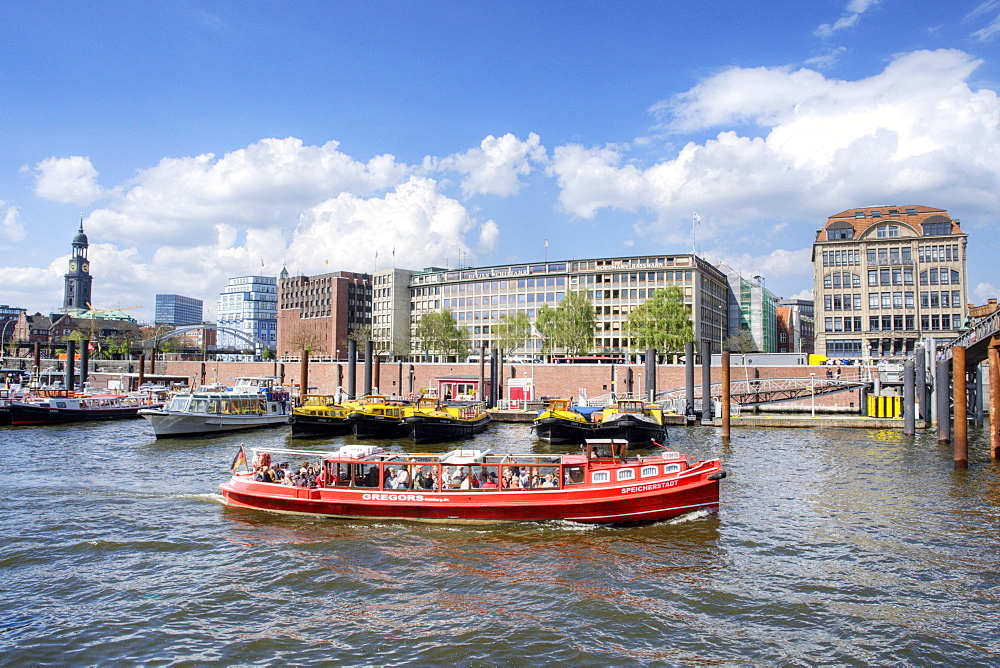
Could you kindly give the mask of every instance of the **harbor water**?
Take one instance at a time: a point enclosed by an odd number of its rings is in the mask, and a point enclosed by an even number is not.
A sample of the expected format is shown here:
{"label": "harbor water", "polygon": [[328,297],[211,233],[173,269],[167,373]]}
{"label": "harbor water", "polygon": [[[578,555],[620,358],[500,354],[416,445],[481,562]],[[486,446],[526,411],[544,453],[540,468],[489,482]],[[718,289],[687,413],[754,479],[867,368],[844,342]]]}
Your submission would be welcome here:
{"label": "harbor water", "polygon": [[[735,429],[728,444],[713,427],[676,428],[669,432],[673,448],[702,458],[721,457],[730,476],[722,482],[721,512],[637,527],[591,527],[556,522],[475,527],[320,519],[226,508],[218,493],[239,443],[326,450],[346,439],[291,441],[287,426],[212,438],[156,440],[143,419],[103,424],[0,428],[2,507],[0,665],[244,665],[333,663],[351,665],[535,665],[840,664],[1000,664],[1000,464],[990,463],[987,433],[971,432],[969,470],[953,470],[951,446],[938,446],[932,432],[908,439],[899,432],[837,429]],[[523,425],[496,424],[475,439],[476,446],[505,451],[551,451]]]}

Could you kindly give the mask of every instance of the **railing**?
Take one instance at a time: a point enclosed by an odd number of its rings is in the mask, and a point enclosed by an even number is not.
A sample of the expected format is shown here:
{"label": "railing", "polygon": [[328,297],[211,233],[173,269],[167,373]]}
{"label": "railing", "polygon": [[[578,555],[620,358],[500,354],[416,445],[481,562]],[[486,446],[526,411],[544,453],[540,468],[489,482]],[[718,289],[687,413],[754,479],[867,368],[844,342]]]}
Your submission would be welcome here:
{"label": "railing", "polygon": [[940,346],[939,351],[946,359],[951,357],[952,349],[956,346],[961,346],[967,348],[982,340],[990,338],[1000,333],[1000,310],[986,317],[976,320],[968,331],[949,342]]}

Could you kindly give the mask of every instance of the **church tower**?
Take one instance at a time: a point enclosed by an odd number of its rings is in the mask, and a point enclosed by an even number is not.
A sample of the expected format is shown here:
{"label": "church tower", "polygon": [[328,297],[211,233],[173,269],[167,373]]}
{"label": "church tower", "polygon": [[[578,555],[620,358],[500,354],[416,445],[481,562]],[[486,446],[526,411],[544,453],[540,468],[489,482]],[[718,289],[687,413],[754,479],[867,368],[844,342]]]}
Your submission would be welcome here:
{"label": "church tower", "polygon": [[91,301],[92,277],[89,272],[90,266],[87,256],[88,239],[83,229],[83,221],[82,216],[79,229],[72,242],[72,255],[69,261],[68,272],[65,276],[64,299],[63,309],[76,309],[91,310],[88,305]]}

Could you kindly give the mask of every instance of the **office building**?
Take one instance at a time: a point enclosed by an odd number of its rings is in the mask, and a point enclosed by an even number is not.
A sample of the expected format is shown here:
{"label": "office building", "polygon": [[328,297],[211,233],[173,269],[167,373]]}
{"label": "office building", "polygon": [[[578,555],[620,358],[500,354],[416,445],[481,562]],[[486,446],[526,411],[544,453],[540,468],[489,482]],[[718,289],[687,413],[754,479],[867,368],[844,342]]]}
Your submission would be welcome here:
{"label": "office building", "polygon": [[776,312],[778,345],[776,353],[798,353],[811,354],[815,353],[815,329],[814,304],[813,300],[791,299],[784,299],[779,302]]}
{"label": "office building", "polygon": [[277,342],[277,279],[272,276],[244,276],[229,279],[228,284],[220,296],[218,304],[218,348],[224,351],[248,351],[241,353],[231,353],[227,358],[233,360],[252,360],[256,354],[262,354],[264,349],[274,352]]}
{"label": "office building", "polygon": [[290,276],[284,268],[279,277],[278,319],[280,323],[277,347],[279,356],[299,356],[304,346],[309,346],[312,353],[343,358],[346,354],[349,337],[359,341],[359,351],[364,349],[364,342],[371,337],[372,278],[369,274],[340,271],[311,276]]}
{"label": "office building", "polygon": [[726,276],[728,285],[727,302],[728,322],[727,337],[736,337],[742,330],[752,337],[756,352],[778,352],[777,322],[776,311],[778,298],[765,287],[762,276],[755,276],[751,279],[745,278],[737,271],[724,264],[717,267]]}
{"label": "office building", "polygon": [[817,313],[816,349],[818,353],[835,358],[875,358],[898,357],[911,354],[921,338],[930,337],[943,341],[954,338],[968,316],[966,253],[967,236],[960,228],[959,222],[942,209],[916,205],[883,205],[853,208],[832,215],[818,231],[813,247],[814,297]]}
{"label": "office building", "polygon": [[155,299],[155,307],[154,320],[156,324],[164,324],[176,326],[195,325],[203,322],[203,300],[172,294],[156,294]]}

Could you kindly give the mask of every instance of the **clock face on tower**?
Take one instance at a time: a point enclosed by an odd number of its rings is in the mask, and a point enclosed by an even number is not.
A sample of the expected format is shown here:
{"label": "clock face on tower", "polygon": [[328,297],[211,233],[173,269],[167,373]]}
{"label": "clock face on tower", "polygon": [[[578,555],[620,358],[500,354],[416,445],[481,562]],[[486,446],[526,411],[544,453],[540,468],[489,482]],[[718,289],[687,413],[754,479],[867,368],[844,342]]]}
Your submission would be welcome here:
{"label": "clock face on tower", "polygon": [[71,261],[69,264],[69,271],[74,273],[77,269],[78,263],[75,261]]}
{"label": "clock face on tower", "polygon": [[83,262],[82,265],[82,271],[85,273],[89,272],[89,263],[87,262]]}

